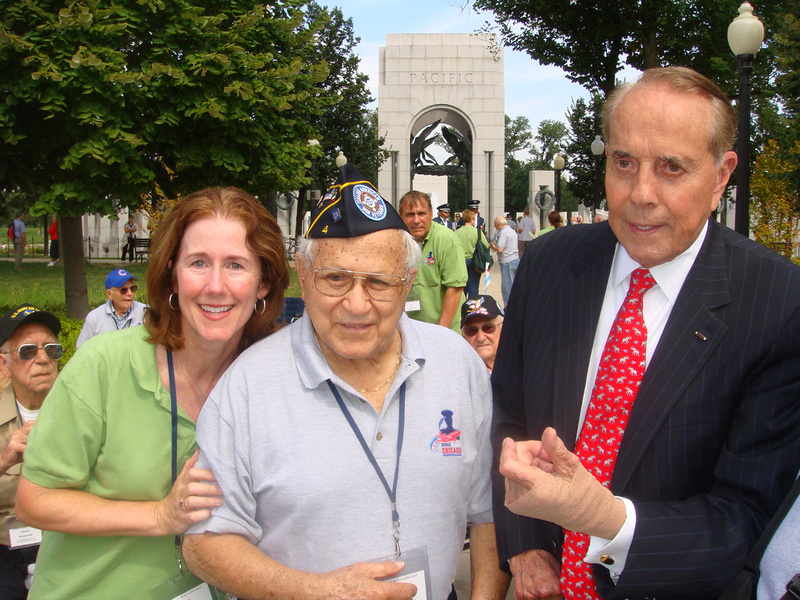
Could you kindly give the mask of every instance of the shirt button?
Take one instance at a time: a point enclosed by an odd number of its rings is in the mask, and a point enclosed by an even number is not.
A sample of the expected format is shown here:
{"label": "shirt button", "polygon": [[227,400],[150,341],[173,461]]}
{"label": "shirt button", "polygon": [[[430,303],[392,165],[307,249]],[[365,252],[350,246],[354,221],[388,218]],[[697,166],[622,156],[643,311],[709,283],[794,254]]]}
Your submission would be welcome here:
{"label": "shirt button", "polygon": [[379,432],[376,437],[377,440],[380,441],[382,440],[382,433]]}
{"label": "shirt button", "polygon": [[602,555],[600,558],[600,562],[605,565],[610,565],[608,566],[615,564],[615,561],[613,557],[609,555]]}

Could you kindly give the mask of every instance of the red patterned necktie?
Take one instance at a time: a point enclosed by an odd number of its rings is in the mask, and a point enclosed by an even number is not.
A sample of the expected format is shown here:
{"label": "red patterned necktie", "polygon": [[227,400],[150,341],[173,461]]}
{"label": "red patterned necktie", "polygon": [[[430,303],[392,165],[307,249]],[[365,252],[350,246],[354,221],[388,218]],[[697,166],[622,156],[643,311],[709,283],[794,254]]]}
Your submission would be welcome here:
{"label": "red patterned necktie", "polygon": [[[655,283],[649,270],[639,268],[632,273],[628,293],[616,316],[602,353],[590,402],[575,452],[587,470],[607,488],[610,484],[620,444],[630,413],[630,409],[638,391],[645,369],[647,331],[642,312],[642,297]],[[566,600],[594,600],[599,598],[590,564],[583,561],[589,546],[589,535],[566,530],[562,554],[561,581],[562,594]]]}

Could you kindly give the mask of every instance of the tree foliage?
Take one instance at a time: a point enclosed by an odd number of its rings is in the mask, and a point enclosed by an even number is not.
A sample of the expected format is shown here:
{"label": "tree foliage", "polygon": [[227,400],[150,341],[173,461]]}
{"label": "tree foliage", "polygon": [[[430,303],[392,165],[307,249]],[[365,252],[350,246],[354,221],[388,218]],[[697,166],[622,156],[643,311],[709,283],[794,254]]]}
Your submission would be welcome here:
{"label": "tree foliage", "polygon": [[513,119],[506,115],[505,122],[505,210],[511,212],[520,212],[533,199],[529,197],[529,175],[531,170],[552,170],[553,160],[557,152],[563,149],[567,133],[566,125],[560,121],[544,120],[540,123],[534,136],[529,119],[523,116],[519,116]]}
{"label": "tree foliage", "polygon": [[71,303],[70,285],[86,283],[79,271],[72,271],[70,261],[82,261],[78,216],[88,212],[111,214],[120,206],[137,206],[142,194],[154,192],[157,185],[168,198],[209,185],[237,185],[255,194],[300,187],[307,183],[311,152],[306,141],[316,134],[311,118],[333,102],[317,92],[328,71],[325,65],[309,60],[309,48],[324,19],[309,24],[304,15],[304,0],[282,0],[266,6],[249,0],[222,2],[211,0],[121,0],[112,5],[98,0],[77,0],[67,4],[54,0],[7,0],[0,17],[0,188],[41,191],[33,213],[55,212],[62,216],[68,313],[76,317],[89,308]]}
{"label": "tree foliage", "polygon": [[788,258],[797,258],[796,246],[800,230],[800,219],[795,208],[798,204],[798,193],[788,176],[800,168],[800,142],[795,143],[789,160],[782,158],[782,153],[777,142],[772,139],[761,152],[755,164],[755,168],[751,181],[751,219],[752,231],[758,241]]}
{"label": "tree foliage", "polygon": [[[475,9],[493,12],[494,24],[487,24],[486,29],[498,31],[504,44],[527,53],[542,64],[559,66],[569,79],[580,84],[588,90],[606,97],[616,85],[618,74],[625,66],[640,70],[670,65],[691,67],[712,79],[732,98],[737,97],[739,82],[737,63],[727,44],[727,27],[737,15],[741,0],[648,0],[602,3],[591,0],[572,0],[556,6],[545,0],[470,0]],[[752,106],[753,110],[752,147],[757,148],[776,136],[776,128],[781,129],[775,94],[776,41],[774,34],[785,20],[786,13],[796,13],[797,0],[757,3],[755,13],[765,25],[765,43],[753,62],[752,87]],[[799,54],[794,45],[794,57]]]}
{"label": "tree foliage", "polygon": [[360,61],[354,50],[361,39],[354,35],[353,20],[345,17],[339,8],[324,9],[314,2],[307,9],[307,19],[311,27],[327,9],[330,13],[328,23],[317,35],[310,56],[312,61],[327,64],[328,74],[321,84],[321,97],[335,101],[335,108],[311,116],[311,123],[317,131],[323,155],[315,162],[318,188],[324,189],[335,181],[337,173],[335,159],[339,150],[343,151],[349,162],[357,166],[364,176],[371,181],[376,181],[379,167],[389,155],[389,151],[382,148],[383,140],[378,134],[377,121],[377,111],[367,108],[373,100],[368,89],[368,77],[359,71]]}
{"label": "tree foliage", "polygon": [[[626,66],[641,70],[666,65],[683,65],[731,83],[731,88],[736,87],[735,62],[729,53],[726,35],[728,25],[737,14],[740,0],[642,0],[635,2],[599,3],[593,0],[572,0],[557,7],[545,0],[473,0],[474,8],[492,12],[497,27],[505,44],[528,54],[542,64],[560,66],[570,79],[580,84],[590,91],[607,95],[616,84],[616,75]],[[772,3],[761,3],[757,13],[768,20],[776,13]]]}
{"label": "tree foliage", "polygon": [[[368,107],[373,100],[368,89],[368,77],[359,71],[360,61],[354,50],[360,39],[355,36],[352,18],[345,18],[341,10],[335,7],[326,10],[312,1],[305,13],[309,28],[323,18],[327,19],[327,25],[319,31],[309,52],[311,62],[327,65],[328,73],[319,86],[319,97],[336,104],[333,108],[311,115],[308,120],[317,133],[316,138],[320,145],[315,150],[313,188],[324,190],[336,180],[338,170],[334,162],[341,150],[350,163],[357,166],[367,180],[376,182],[380,165],[389,157],[389,151],[382,147],[384,140],[379,134],[377,111]],[[298,202],[298,214],[303,214],[307,207],[305,190],[302,190]],[[297,219],[295,235],[302,235],[302,219]]]}
{"label": "tree foliage", "polygon": [[529,119],[521,115],[512,119],[506,114],[505,119],[505,187],[504,210],[516,212],[523,210],[529,201],[529,189],[530,153],[533,136]]}
{"label": "tree foliage", "polygon": [[605,155],[597,158],[591,153],[591,145],[597,135],[602,135],[601,112],[604,100],[601,94],[597,93],[588,101],[582,98],[575,100],[567,113],[570,130],[567,137],[568,143],[566,149],[567,170],[571,176],[567,186],[571,194],[575,196],[578,203],[599,208],[603,195],[603,176],[605,161]]}
{"label": "tree foliage", "polygon": [[37,209],[76,216],[86,212],[111,213],[114,197],[124,204],[138,204],[139,195],[153,190],[157,183],[168,197],[205,185],[236,184],[255,192],[301,185],[310,154],[304,141],[314,133],[307,117],[330,103],[316,94],[318,84],[328,74],[324,65],[307,62],[307,47],[316,30],[305,23],[300,0],[287,0],[269,7],[246,1],[223,3],[182,0],[170,2],[125,0],[110,7],[91,0],[65,4],[51,0],[42,2],[13,1],[4,4],[0,42],[0,89],[7,90],[0,111],[4,181],[27,187],[34,182],[44,189]]}
{"label": "tree foliage", "polygon": [[568,131],[566,125],[560,121],[545,119],[540,122],[537,131],[535,138],[536,143],[533,148],[533,168],[540,169],[549,169],[553,168],[553,161],[556,155],[560,150],[564,150],[564,143],[567,137]]}
{"label": "tree foliage", "polygon": [[[786,162],[800,163],[797,150],[800,139],[800,0],[786,0],[784,12],[778,22],[778,28],[775,35],[776,58],[778,74],[775,81],[775,88],[784,110],[778,117],[780,125],[773,128],[776,132],[775,138],[779,143],[779,152]],[[786,175],[795,193],[795,210],[800,211],[800,168],[796,168]]]}

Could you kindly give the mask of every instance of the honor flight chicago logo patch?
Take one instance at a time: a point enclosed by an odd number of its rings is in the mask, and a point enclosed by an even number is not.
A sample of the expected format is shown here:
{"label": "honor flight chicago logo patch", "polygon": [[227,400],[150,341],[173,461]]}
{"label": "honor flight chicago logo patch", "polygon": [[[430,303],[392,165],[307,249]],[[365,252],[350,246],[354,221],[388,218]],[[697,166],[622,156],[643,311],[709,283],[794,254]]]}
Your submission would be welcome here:
{"label": "honor flight chicago logo patch", "polygon": [[431,451],[442,456],[448,457],[455,456],[462,456],[461,435],[461,431],[457,429],[453,426],[453,412],[448,410],[441,411],[442,417],[438,423],[439,432],[432,440],[430,444]]}

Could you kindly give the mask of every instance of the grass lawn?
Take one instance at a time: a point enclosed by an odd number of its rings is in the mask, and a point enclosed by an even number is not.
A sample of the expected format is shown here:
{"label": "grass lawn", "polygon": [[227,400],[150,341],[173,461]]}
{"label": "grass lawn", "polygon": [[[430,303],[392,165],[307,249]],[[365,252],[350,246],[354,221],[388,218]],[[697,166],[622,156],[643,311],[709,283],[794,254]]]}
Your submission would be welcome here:
{"label": "grass lawn", "polygon": [[[84,320],[67,318],[65,310],[64,283],[64,272],[62,267],[47,268],[46,261],[23,260],[22,272],[15,272],[13,260],[0,260],[0,316],[22,303],[29,303],[53,313],[61,320],[63,329],[60,337],[64,348],[64,356],[61,361],[62,368],[74,353],[74,345]],[[147,263],[124,263],[112,261],[95,261],[86,265],[88,295],[90,310],[106,301],[105,288],[105,278],[112,268],[125,268],[138,278],[139,289],[135,298],[140,302],[147,303],[145,276],[147,269]],[[292,267],[290,285],[286,293],[288,297],[301,295],[296,272]]]}

